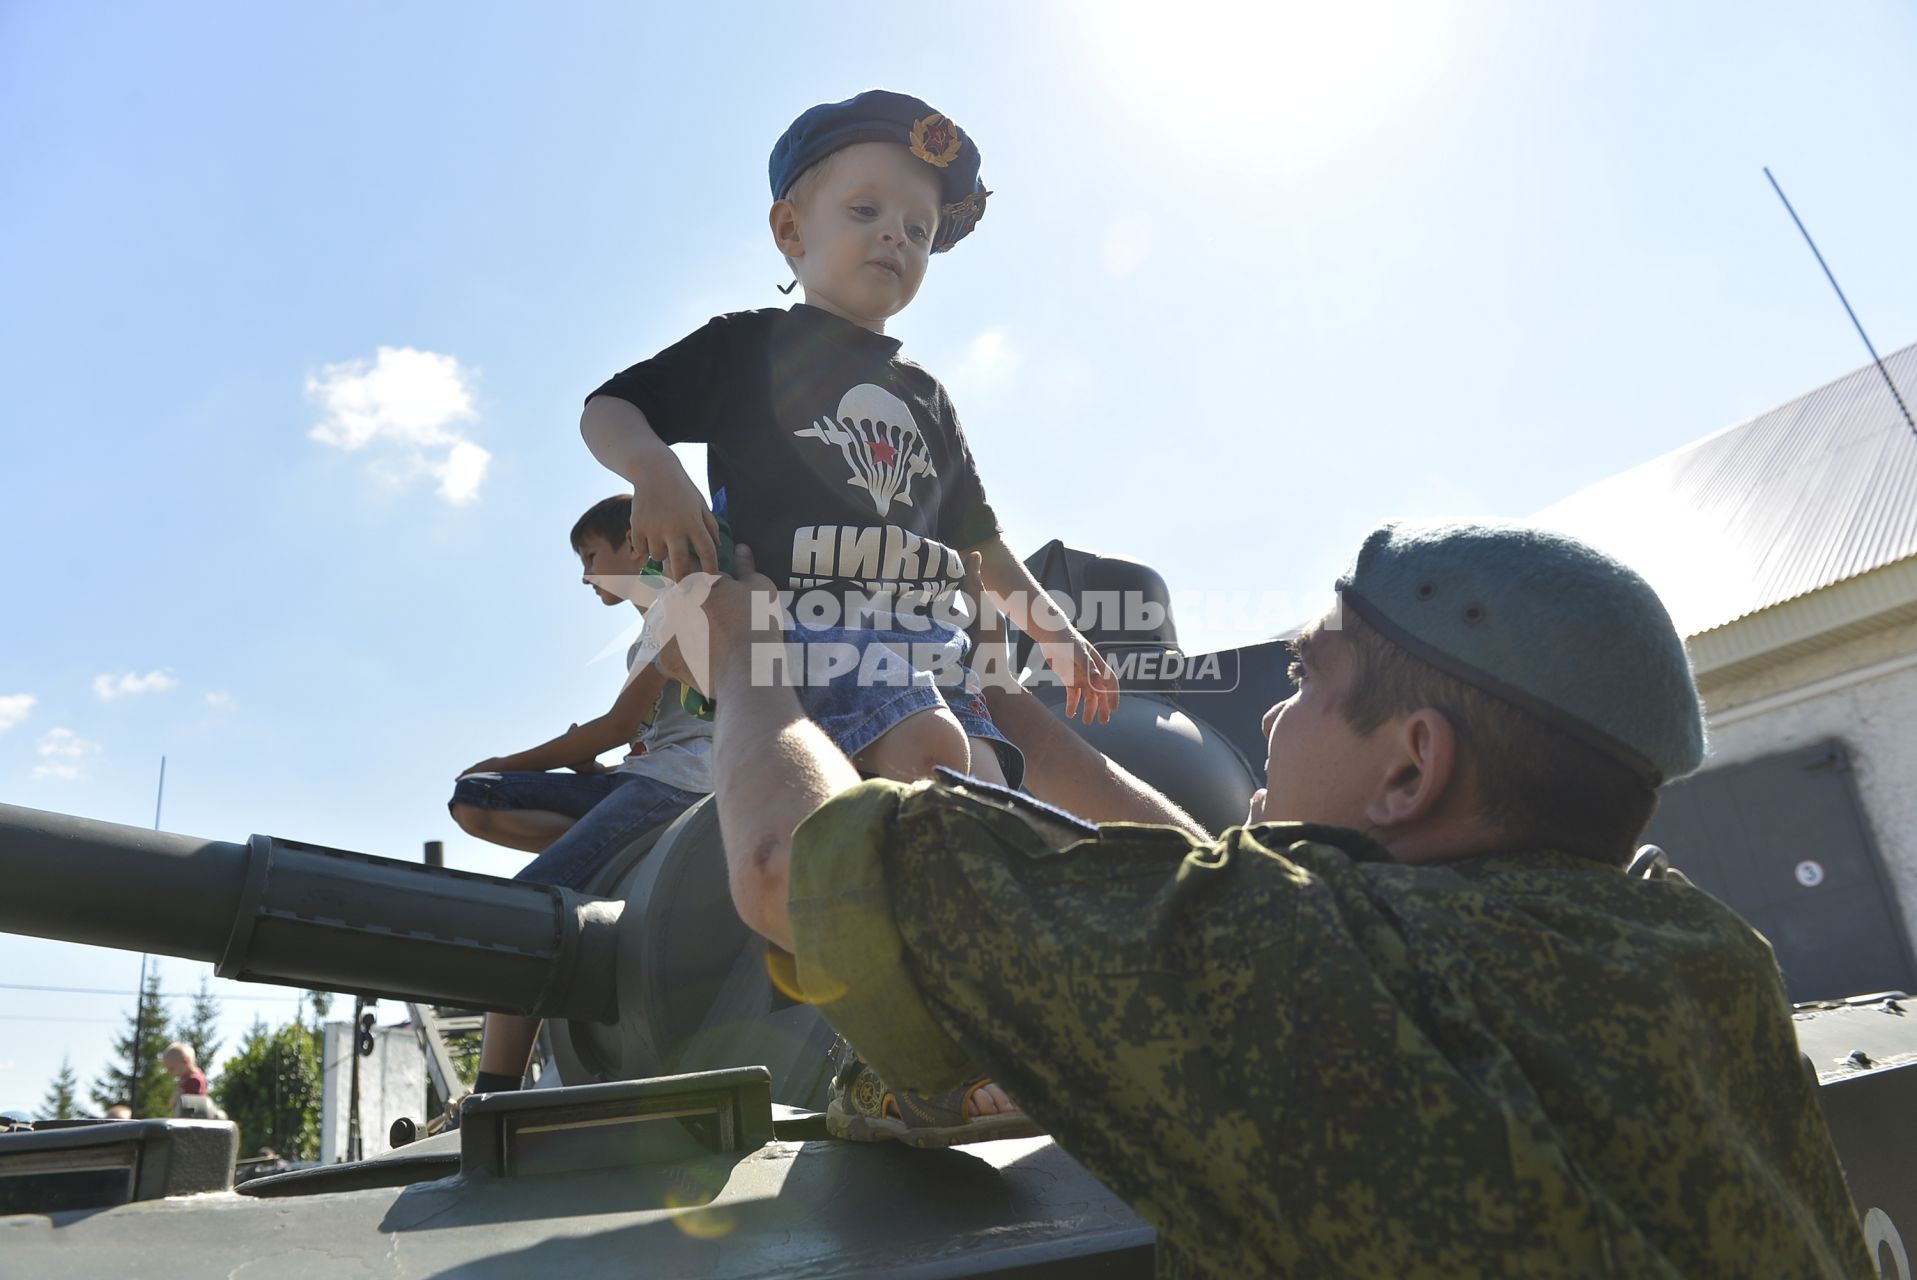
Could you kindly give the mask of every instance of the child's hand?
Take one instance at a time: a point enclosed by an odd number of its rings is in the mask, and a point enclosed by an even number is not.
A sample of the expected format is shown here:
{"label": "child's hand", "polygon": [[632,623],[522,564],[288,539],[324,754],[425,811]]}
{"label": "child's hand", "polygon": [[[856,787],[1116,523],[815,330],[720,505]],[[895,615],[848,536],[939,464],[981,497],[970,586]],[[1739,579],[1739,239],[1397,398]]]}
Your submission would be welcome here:
{"label": "child's hand", "polygon": [[1083,709],[1083,723],[1108,723],[1119,701],[1119,684],[1115,673],[1090,642],[1073,628],[1067,628],[1067,634],[1054,640],[1041,642],[1039,646],[1047,662],[1063,681],[1066,692],[1066,718],[1071,719]]}
{"label": "child's hand", "polygon": [[461,771],[456,777],[463,777],[478,773],[494,773],[507,771],[505,758],[499,757],[489,757],[478,762]]}
{"label": "child's hand", "polygon": [[635,484],[630,535],[635,553],[659,561],[667,578],[675,581],[692,572],[717,573],[720,567],[718,550],[719,524],[695,485],[680,466],[660,466],[647,471],[642,483]]}

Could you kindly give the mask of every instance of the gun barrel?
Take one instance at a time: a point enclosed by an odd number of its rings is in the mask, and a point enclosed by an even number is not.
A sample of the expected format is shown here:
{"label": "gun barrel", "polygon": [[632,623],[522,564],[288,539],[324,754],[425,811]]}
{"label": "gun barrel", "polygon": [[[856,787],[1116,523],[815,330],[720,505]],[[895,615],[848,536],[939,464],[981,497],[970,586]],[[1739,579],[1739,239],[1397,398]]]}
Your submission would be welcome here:
{"label": "gun barrel", "polygon": [[0,804],[0,857],[11,873],[0,893],[0,931],[213,961],[220,976],[435,1003],[453,1003],[522,1014],[608,1020],[615,1016],[618,925],[624,904],[558,889],[257,836],[242,844],[205,840]]}

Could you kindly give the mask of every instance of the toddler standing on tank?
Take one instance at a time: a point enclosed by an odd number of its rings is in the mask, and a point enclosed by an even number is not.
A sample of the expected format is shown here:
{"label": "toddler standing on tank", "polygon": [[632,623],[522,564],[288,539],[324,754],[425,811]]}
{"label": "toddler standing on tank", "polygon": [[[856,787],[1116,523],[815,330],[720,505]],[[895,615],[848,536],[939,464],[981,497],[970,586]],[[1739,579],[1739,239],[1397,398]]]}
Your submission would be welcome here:
{"label": "toddler standing on tank", "polygon": [[[804,710],[865,773],[902,780],[926,777],[939,765],[1016,787],[1023,761],[991,721],[966,658],[965,606],[953,605],[973,554],[983,589],[1032,637],[1066,689],[1068,714],[1108,720],[1119,696],[1113,671],[1043,591],[1002,537],[949,396],[937,379],[904,356],[884,325],[915,298],[932,255],[949,250],[974,229],[989,194],[979,179],[979,153],[966,131],[916,97],[877,89],[803,112],[777,141],[769,163],[771,236],[804,293],[798,306],[726,314],[601,385],[587,400],[580,429],[597,460],[634,485],[633,549],[664,563],[668,577],[720,569],[723,526],[788,597],[786,681],[795,683]],[[669,446],[680,441],[707,444],[710,510]]]}

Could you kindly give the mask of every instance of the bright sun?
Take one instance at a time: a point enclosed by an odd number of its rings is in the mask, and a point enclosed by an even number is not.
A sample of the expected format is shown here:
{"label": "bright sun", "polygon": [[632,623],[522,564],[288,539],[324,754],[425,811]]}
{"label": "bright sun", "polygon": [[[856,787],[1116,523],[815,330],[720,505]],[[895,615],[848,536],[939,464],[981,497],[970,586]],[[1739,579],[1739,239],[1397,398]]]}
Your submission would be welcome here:
{"label": "bright sun", "polygon": [[1249,0],[1137,0],[1084,0],[1074,14],[1088,51],[1117,75],[1123,96],[1194,149],[1267,161],[1280,169],[1295,170],[1332,155],[1388,119],[1427,83],[1441,62],[1450,25],[1447,5],[1439,3],[1320,0],[1316,3],[1256,3]]}

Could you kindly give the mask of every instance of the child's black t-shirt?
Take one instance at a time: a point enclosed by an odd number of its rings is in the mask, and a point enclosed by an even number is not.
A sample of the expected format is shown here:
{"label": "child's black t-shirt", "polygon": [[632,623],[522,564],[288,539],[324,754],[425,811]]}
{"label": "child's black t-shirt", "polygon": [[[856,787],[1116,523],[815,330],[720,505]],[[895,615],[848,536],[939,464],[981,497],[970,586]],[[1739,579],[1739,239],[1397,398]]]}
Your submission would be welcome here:
{"label": "child's black t-shirt", "polygon": [[714,511],[727,518],[733,538],[753,548],[760,570],[784,588],[899,592],[920,597],[948,592],[964,574],[959,554],[999,532],[948,395],[933,375],[898,354],[900,343],[802,303],[789,310],[770,309],[722,315],[663,351],[611,378],[593,393],[624,399],[639,408],[664,442],[705,442]]}

